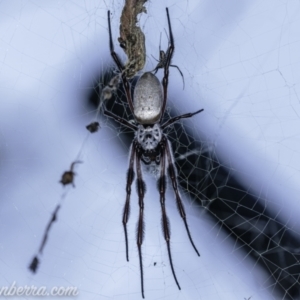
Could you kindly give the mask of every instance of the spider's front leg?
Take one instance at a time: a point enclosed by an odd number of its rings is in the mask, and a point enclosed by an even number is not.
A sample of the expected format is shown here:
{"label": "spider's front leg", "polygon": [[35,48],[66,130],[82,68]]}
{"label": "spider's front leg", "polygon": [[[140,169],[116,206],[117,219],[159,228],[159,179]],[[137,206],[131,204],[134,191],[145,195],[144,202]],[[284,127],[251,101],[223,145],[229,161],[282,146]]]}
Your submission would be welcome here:
{"label": "spider's front leg", "polygon": [[167,98],[167,94],[169,75],[169,69],[171,62],[171,61],[175,48],[173,35],[171,25],[168,8],[166,8],[167,18],[168,22],[169,34],[170,43],[166,53],[166,57],[164,65],[164,76],[162,80],[163,92],[163,97],[162,112],[160,121],[162,121],[162,120],[166,106]]}

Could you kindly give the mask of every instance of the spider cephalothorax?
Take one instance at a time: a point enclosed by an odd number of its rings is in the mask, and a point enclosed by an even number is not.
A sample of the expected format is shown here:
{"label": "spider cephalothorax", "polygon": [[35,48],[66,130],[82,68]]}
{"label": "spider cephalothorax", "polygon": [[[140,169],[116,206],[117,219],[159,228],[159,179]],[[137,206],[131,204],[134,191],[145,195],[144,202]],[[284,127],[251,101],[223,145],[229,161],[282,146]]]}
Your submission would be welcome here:
{"label": "spider cephalothorax", "polygon": [[136,132],[136,138],[138,142],[145,151],[150,151],[156,149],[162,137],[162,132],[160,127],[158,123],[153,125],[138,125],[138,128]]}
{"label": "spider cephalothorax", "polygon": [[142,178],[141,160],[144,164],[149,165],[153,163],[160,166],[159,171],[158,187],[162,214],[162,222],[163,232],[167,247],[170,264],[174,279],[179,289],[180,287],[174,269],[172,259],[170,244],[170,228],[165,206],[166,178],[167,170],[174,191],[178,210],[183,221],[190,241],[197,254],[200,255],[192,239],[189,229],[184,208],[178,188],[176,167],[173,160],[173,156],[171,146],[164,131],[165,128],[184,118],[188,118],[203,111],[203,109],[171,118],[164,123],[162,121],[166,107],[169,69],[174,51],[174,41],[170,21],[168,9],[166,9],[168,22],[170,43],[165,55],[163,66],[164,72],[164,76],[161,84],[156,76],[150,72],[145,72],[139,79],[135,87],[133,100],[131,94],[130,85],[128,81],[124,67],[114,49],[111,30],[110,19],[110,13],[108,10],[109,41],[111,55],[119,69],[128,104],[135,120],[136,125],[116,115],[109,111],[104,107],[104,114],[114,119],[114,120],[135,131],[135,136],[131,146],[129,158],[129,166],[127,174],[126,194],[126,200],[123,213],[123,224],[125,236],[126,254],[127,261],[129,260],[128,247],[127,224],[129,217],[131,188],[136,172],[137,190],[139,201],[139,217],[137,227],[137,242],[140,266],[142,295],[144,299],[143,263],[142,262],[142,246],[144,235],[144,198],[146,190],[146,185]]}

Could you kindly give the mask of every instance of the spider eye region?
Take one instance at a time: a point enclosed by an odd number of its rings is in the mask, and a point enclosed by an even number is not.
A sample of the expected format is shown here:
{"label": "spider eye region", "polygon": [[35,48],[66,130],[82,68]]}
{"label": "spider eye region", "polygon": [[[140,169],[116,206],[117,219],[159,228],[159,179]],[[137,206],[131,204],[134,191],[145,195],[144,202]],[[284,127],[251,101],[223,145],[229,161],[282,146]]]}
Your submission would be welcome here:
{"label": "spider eye region", "polygon": [[162,138],[162,131],[159,125],[157,124],[152,125],[154,126],[148,126],[140,125],[138,126],[138,130],[136,132],[136,137],[138,142],[145,151],[148,151],[155,150],[160,142]]}
{"label": "spider eye region", "polygon": [[145,72],[139,79],[135,87],[133,100],[134,112],[137,121],[141,124],[153,124],[159,120],[161,115],[162,103],[163,97],[162,92],[161,85],[157,77],[150,72]]}

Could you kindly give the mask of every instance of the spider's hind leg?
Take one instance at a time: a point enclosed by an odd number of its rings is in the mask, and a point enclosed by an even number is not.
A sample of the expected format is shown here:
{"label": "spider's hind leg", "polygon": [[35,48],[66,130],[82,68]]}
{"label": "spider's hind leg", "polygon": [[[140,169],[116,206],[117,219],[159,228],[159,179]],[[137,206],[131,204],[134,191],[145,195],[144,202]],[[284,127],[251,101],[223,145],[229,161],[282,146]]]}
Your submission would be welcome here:
{"label": "spider's hind leg", "polygon": [[170,243],[170,227],[169,220],[166,213],[165,203],[166,181],[166,146],[168,142],[166,138],[163,138],[162,142],[161,143],[161,150],[160,165],[161,163],[160,177],[158,180],[158,188],[160,196],[160,200],[162,213],[162,228],[164,236],[167,246],[168,254],[171,268],[174,279],[180,291],[180,289],[181,289],[175,273],[175,272],[172,259]]}
{"label": "spider's hind leg", "polygon": [[168,164],[169,176],[171,180],[174,192],[175,192],[176,200],[177,207],[181,217],[185,225],[185,226],[190,242],[198,256],[200,256],[200,254],[195,245],[191,236],[187,221],[186,215],[183,203],[178,189],[176,169],[175,165],[173,161],[173,158],[170,145],[169,146],[169,142],[166,138],[165,147],[166,145],[166,155],[168,159]]}

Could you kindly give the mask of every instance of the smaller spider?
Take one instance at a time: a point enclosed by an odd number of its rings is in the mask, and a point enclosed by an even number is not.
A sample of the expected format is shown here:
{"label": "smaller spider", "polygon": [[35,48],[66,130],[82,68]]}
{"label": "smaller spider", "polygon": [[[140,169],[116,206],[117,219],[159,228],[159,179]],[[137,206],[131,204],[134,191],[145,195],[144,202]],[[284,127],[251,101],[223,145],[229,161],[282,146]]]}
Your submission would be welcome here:
{"label": "smaller spider", "polygon": [[[167,63],[167,57],[168,53],[166,54],[163,50],[159,50],[159,60],[156,59],[156,60],[158,63],[154,70],[151,72],[154,72],[155,75],[157,73],[158,69],[162,68],[162,69],[164,68],[166,63]],[[179,72],[182,78],[183,82],[183,90],[185,87],[185,83],[183,74],[179,67],[176,65],[171,65],[170,63],[169,67],[176,67]]]}

